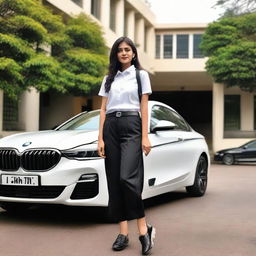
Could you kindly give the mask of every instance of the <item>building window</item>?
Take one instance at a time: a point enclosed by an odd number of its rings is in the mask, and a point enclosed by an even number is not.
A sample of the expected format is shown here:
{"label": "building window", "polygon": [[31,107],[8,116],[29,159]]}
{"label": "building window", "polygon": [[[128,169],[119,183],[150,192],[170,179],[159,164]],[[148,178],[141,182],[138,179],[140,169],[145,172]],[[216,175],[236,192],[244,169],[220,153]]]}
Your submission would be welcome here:
{"label": "building window", "polygon": [[116,30],[116,0],[111,0],[110,3],[110,29],[115,32]]}
{"label": "building window", "polygon": [[254,130],[256,130],[256,94],[254,97]]}
{"label": "building window", "polygon": [[82,8],[83,8],[83,0],[72,0],[73,2]]}
{"label": "building window", "polygon": [[224,130],[240,130],[240,95],[225,95],[224,98]]}
{"label": "building window", "polygon": [[173,41],[173,36],[171,35],[164,35],[164,58],[172,58],[173,46],[172,39]]}
{"label": "building window", "polygon": [[95,16],[96,18],[100,20],[100,11],[101,7],[100,4],[100,0],[92,0],[91,3],[91,14]]}
{"label": "building window", "polygon": [[200,48],[199,47],[200,44],[202,39],[202,34],[194,34],[193,37],[193,58],[202,58],[204,57]]}
{"label": "building window", "polygon": [[177,35],[177,53],[176,57],[179,58],[188,58],[189,54],[188,52],[189,46],[189,35]]}
{"label": "building window", "polygon": [[4,94],[3,111],[3,130],[7,131],[18,130],[18,101],[13,100]]}
{"label": "building window", "polygon": [[160,57],[160,50],[161,40],[161,36],[160,35],[156,35],[155,38],[155,48],[156,46],[155,51],[155,58],[159,59]]}

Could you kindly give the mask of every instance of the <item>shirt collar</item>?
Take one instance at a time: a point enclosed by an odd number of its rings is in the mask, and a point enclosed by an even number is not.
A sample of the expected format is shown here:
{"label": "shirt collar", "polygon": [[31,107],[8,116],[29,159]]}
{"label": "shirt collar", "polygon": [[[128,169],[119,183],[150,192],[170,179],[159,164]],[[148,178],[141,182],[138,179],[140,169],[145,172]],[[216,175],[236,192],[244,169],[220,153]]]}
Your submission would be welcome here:
{"label": "shirt collar", "polygon": [[121,74],[126,74],[127,72],[127,74],[131,73],[135,70],[135,66],[133,65],[130,66],[130,67],[121,72],[122,71],[118,70],[116,76],[120,75]]}

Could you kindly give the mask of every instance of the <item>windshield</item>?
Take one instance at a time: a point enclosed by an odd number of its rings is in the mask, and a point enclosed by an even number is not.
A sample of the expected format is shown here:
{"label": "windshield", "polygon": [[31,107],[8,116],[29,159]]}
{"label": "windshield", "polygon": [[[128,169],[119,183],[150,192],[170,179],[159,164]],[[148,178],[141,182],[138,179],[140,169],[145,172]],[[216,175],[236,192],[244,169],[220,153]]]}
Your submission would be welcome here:
{"label": "windshield", "polygon": [[251,145],[249,144],[254,144],[256,141],[254,140],[252,141],[250,141],[240,146],[242,148],[246,146],[247,147]]}
{"label": "windshield", "polygon": [[100,111],[98,110],[94,111],[92,111],[90,112],[84,113],[76,117],[63,125],[57,129],[55,129],[61,131],[64,130],[97,130],[99,129],[99,125]]}

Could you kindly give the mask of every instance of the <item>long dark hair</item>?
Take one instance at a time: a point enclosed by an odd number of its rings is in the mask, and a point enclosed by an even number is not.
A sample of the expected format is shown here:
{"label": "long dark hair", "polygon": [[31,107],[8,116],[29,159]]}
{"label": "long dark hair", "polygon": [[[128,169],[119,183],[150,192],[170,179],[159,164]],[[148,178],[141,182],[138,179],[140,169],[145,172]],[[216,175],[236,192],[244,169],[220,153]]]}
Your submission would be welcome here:
{"label": "long dark hair", "polygon": [[135,56],[133,58],[131,62],[131,65],[134,65],[136,69],[141,69],[141,66],[139,62],[138,57],[137,50],[135,45],[131,39],[127,37],[119,37],[114,43],[111,49],[109,60],[108,75],[105,84],[105,91],[108,92],[110,91],[111,85],[118,70],[121,70],[121,64],[118,60],[117,56],[118,50],[118,46],[123,42],[127,43],[132,49],[133,52]]}

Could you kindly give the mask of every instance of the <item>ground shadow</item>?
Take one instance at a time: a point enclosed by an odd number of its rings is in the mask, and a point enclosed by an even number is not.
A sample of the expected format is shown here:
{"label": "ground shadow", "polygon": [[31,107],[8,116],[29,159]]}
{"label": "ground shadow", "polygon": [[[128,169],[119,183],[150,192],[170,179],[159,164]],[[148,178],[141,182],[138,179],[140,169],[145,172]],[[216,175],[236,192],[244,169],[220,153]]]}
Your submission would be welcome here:
{"label": "ground shadow", "polygon": [[210,163],[213,165],[214,163],[214,165],[225,166],[256,166],[256,162],[235,162],[234,164],[230,165],[226,165],[220,162],[219,162],[214,161]]}
{"label": "ground shadow", "polygon": [[45,205],[35,205],[28,210],[23,212],[11,213],[4,211],[0,213],[0,222],[11,222],[31,224],[41,224],[54,225],[77,226],[86,225],[98,223],[105,223],[109,221],[106,217],[106,209],[99,207],[81,207],[58,205]]}
{"label": "ground shadow", "polygon": [[[19,213],[11,214],[5,211],[0,211],[0,223],[3,222],[30,224],[60,225],[71,226],[92,225],[102,223],[114,223],[109,217],[108,219],[107,208],[101,207],[81,207],[58,205],[50,205],[35,205],[30,209],[24,212]],[[165,204],[171,203],[175,201],[183,199],[188,197],[188,194],[184,191],[177,191],[164,194],[144,200],[145,209],[155,207],[160,207]]]}
{"label": "ground shadow", "polygon": [[173,191],[175,192],[170,192],[153,197],[145,200],[144,201],[145,208],[149,208],[156,207],[166,204],[176,201],[184,199],[189,197],[189,194],[184,191]]}

